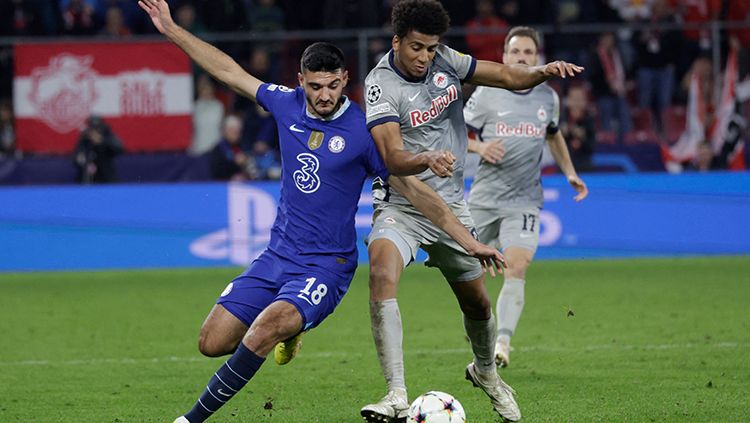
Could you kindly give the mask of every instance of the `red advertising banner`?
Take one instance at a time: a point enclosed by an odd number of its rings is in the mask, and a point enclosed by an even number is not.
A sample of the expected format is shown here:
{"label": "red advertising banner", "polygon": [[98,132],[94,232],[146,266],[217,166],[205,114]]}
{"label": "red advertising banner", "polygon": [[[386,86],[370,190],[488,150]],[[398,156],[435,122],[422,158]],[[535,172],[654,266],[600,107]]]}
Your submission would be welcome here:
{"label": "red advertising banner", "polygon": [[18,148],[23,152],[68,153],[73,150],[87,118],[92,115],[101,116],[112,128],[128,151],[150,151],[183,150],[189,145],[192,129],[193,85],[189,58],[176,47],[168,43],[142,43],[70,43],[24,44],[15,46],[14,103]]}

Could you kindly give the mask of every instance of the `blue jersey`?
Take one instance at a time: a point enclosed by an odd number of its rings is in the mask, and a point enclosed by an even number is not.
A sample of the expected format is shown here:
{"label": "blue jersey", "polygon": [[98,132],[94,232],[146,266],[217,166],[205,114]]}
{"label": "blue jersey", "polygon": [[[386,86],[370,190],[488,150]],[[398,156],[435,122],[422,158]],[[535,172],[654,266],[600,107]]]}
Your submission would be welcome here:
{"label": "blue jersey", "polygon": [[262,84],[257,93],[257,102],[273,115],[277,123],[282,161],[281,192],[276,219],[272,228],[268,249],[282,256],[296,260],[301,264],[312,264],[344,270],[355,268],[357,259],[355,217],[362,188],[368,173],[387,179],[387,170],[366,127],[364,114],[358,106],[347,99],[336,114],[329,120],[317,119],[308,114],[304,90],[300,87],[293,89],[273,84]]}

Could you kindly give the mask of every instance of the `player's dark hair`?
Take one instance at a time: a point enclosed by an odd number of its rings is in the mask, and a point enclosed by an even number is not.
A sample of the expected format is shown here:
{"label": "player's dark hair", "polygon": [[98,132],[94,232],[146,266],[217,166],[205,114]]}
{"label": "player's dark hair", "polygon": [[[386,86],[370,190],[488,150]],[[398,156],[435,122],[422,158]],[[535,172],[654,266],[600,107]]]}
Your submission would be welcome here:
{"label": "player's dark hair", "polygon": [[316,42],[305,49],[301,58],[301,68],[302,72],[308,71],[315,72],[333,72],[345,69],[345,60],[343,52],[333,44],[325,42]]}
{"label": "player's dark hair", "polygon": [[508,50],[510,40],[515,36],[527,37],[531,39],[534,43],[537,50],[539,50],[540,46],[540,36],[538,32],[534,29],[530,27],[526,26],[517,26],[512,28],[508,33],[505,39],[505,50]]}
{"label": "player's dark hair", "polygon": [[399,38],[403,38],[412,30],[428,35],[436,35],[441,36],[448,30],[450,21],[448,14],[440,2],[433,0],[401,0],[393,7],[391,19],[394,32]]}

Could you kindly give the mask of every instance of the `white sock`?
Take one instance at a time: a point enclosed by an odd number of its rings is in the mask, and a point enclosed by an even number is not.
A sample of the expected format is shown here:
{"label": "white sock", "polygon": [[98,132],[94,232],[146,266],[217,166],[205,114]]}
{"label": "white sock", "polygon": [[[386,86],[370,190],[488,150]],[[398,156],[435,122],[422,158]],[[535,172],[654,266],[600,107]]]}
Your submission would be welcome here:
{"label": "white sock", "polygon": [[397,389],[406,390],[404,374],[402,341],[403,337],[403,332],[400,312],[396,298],[379,301],[370,301],[371,328],[378,356],[383,374],[386,380],[389,391]]}
{"label": "white sock", "polygon": [[525,280],[521,279],[505,279],[503,286],[499,295],[496,307],[497,321],[498,339],[504,338],[509,342],[515,330],[524,306],[524,296]]}
{"label": "white sock", "polygon": [[463,319],[465,330],[471,342],[472,350],[474,354],[474,363],[476,370],[482,373],[495,372],[496,366],[494,357],[496,334],[496,329],[495,320],[493,316],[485,320],[475,320],[471,319],[464,314]]}

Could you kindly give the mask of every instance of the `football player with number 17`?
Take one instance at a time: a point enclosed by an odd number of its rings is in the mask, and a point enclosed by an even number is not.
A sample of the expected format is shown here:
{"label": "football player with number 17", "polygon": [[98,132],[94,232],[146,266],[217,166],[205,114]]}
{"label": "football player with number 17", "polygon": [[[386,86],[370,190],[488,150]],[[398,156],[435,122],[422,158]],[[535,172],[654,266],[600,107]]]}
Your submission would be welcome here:
{"label": "football player with number 17", "polygon": [[[468,140],[463,114],[462,82],[518,90],[531,88],[553,77],[574,76],[584,70],[579,66],[560,61],[541,66],[509,65],[477,60],[454,50],[439,42],[449,25],[448,14],[437,0],[401,0],[392,10],[392,24],[395,34],[392,40],[392,48],[366,77],[366,110],[367,124],[391,175],[416,175],[435,190],[448,204],[466,227],[473,230],[474,224],[464,198],[463,172]],[[498,376],[494,359],[496,329],[485,284],[485,276],[478,262],[468,257],[464,250],[433,225],[401,195],[386,190],[377,203],[368,249],[370,260],[370,308],[373,337],[389,393],[379,401],[362,407],[361,414],[369,422],[405,422],[408,406],[402,348],[403,333],[399,308],[396,299],[397,286],[403,270],[415,257],[419,247],[429,254],[428,265],[439,268],[457,298],[474,356],[465,371],[466,377],[488,395],[495,410],[503,419],[518,421],[521,415],[510,388]]]}
{"label": "football player with number 17", "polygon": [[272,349],[277,348],[276,361],[283,364],[291,359],[298,348],[301,334],[317,326],[333,311],[347,291],[357,265],[356,233],[354,219],[363,184],[368,173],[385,179],[473,254],[485,266],[497,266],[502,258],[499,252],[478,242],[455,217],[439,196],[426,185],[414,177],[389,177],[366,126],[363,111],[341,94],[349,79],[342,51],[329,43],[315,43],[304,51],[298,76],[300,87],[295,89],[264,83],[246,72],[226,54],[195,37],[173,22],[166,0],[140,0],[139,4],[149,15],[155,27],[211,75],[238,93],[256,101],[274,115],[279,130],[282,159],[281,197],[268,248],[225,288],[203,324],[199,339],[199,350],[206,356],[232,356],[216,371],[192,409],[176,419],[178,423],[203,422],[227,402],[249,382]]}
{"label": "football player with number 17", "polygon": [[[482,159],[470,192],[469,205],[480,241],[493,245],[499,245],[508,261],[508,267],[504,274],[504,282],[496,304],[498,336],[495,349],[495,361],[502,368],[509,364],[510,342],[524,306],[525,275],[538,245],[540,230],[540,211],[543,204],[543,192],[541,184],[541,160],[545,139],[555,160],[570,184],[577,192],[574,201],[582,201],[588,194],[588,189],[575,170],[564,139],[559,128],[559,97],[552,88],[543,84],[528,90],[514,91],[480,86],[471,96],[464,109],[464,117],[467,125],[481,140],[469,140],[468,151],[479,153]],[[513,27],[506,37],[503,63],[536,66],[538,59],[539,33],[531,27]]]}

